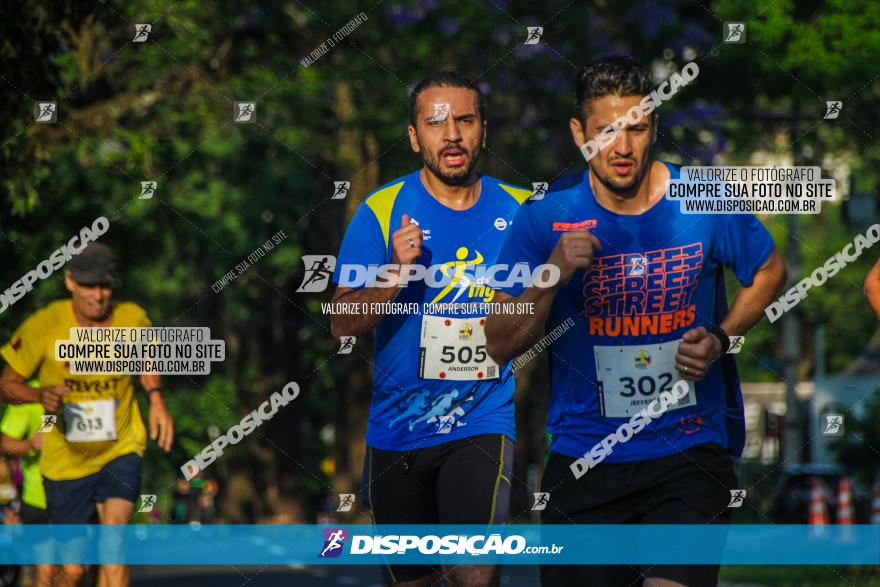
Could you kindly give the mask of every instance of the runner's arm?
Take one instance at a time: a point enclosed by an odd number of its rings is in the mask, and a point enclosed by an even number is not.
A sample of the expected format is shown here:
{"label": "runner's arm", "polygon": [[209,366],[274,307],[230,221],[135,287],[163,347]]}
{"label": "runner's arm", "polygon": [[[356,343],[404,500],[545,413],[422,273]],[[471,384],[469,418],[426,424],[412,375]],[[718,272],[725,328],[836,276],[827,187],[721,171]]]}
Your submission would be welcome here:
{"label": "runner's arm", "polygon": [[[714,252],[721,264],[731,267],[741,285],[719,326],[730,336],[741,336],[750,330],[762,317],[766,308],[773,300],[786,279],[786,270],[782,260],[772,243],[772,237],[755,217],[729,217],[723,218]],[[713,362],[720,358],[724,350],[720,338],[711,332],[713,324],[693,328],[683,334],[676,353],[675,366],[682,378],[697,381],[702,380],[707,374]],[[769,251],[767,257],[762,256],[766,246]]]}
{"label": "runner's arm", "polygon": [[34,443],[28,439],[16,439],[3,433],[0,437],[0,453],[14,457],[26,456],[32,451],[36,450]]}
{"label": "runner's arm", "polygon": [[149,419],[150,438],[157,442],[158,446],[167,452],[171,451],[174,435],[173,419],[166,408],[161,393],[161,379],[159,373],[142,373],[139,378],[141,384],[149,395]]}
{"label": "runner's arm", "polygon": [[533,303],[534,314],[523,316],[507,314],[489,314],[486,322],[487,352],[497,364],[503,364],[521,353],[538,340],[544,331],[547,319],[557,291],[567,283],[578,269],[586,270],[592,265],[595,250],[602,248],[600,241],[588,231],[564,232],[558,239],[545,264],[557,267],[559,271],[558,281],[552,287],[528,287],[520,295],[513,297],[500,291],[496,293],[494,301],[498,302]]}
{"label": "runner's arm", "polygon": [[[750,285],[742,288],[738,291],[727,314],[720,324],[721,328],[730,336],[740,336],[749,331],[762,317],[765,309],[774,298],[786,280],[786,269],[775,248],[766,261],[756,272]],[[722,355],[723,349],[720,338],[701,326],[684,333],[676,355],[676,367],[683,378],[698,381],[704,378],[713,362]]]}
{"label": "runner's arm", "polygon": [[18,373],[8,365],[5,365],[0,376],[0,399],[6,403],[17,405],[27,403],[40,403],[40,389],[28,386],[26,382],[26,378]]}
{"label": "runner's arm", "polygon": [[880,319],[880,258],[877,262],[868,274],[864,286],[864,291],[871,306]]}
{"label": "runner's arm", "polygon": [[[157,373],[143,373],[139,376],[139,380],[143,388],[148,392],[151,390],[157,389],[161,390],[161,376]],[[155,391],[150,395],[157,395],[161,398],[161,391]]]}
{"label": "runner's arm", "polygon": [[383,303],[393,301],[399,291],[399,287],[395,285],[391,287],[366,287],[358,289],[343,287],[337,287],[333,297],[333,303],[358,304],[363,311],[355,313],[333,313],[331,320],[331,334],[338,340],[344,336],[358,336],[369,330],[379,322],[384,315],[382,312],[369,312],[372,303]]}
{"label": "runner's arm", "polygon": [[0,399],[10,404],[41,403],[47,413],[55,413],[61,408],[61,398],[71,390],[65,386],[53,386],[33,388],[26,384],[26,378],[6,364],[0,377]]}
{"label": "runner's arm", "polygon": [[[343,336],[358,336],[373,327],[383,317],[384,313],[371,311],[369,304],[390,302],[399,294],[400,286],[396,280],[400,275],[399,271],[392,271],[395,281],[383,283],[383,287],[371,286],[356,289],[338,286],[334,294],[333,303],[367,304],[358,306],[360,311],[349,313],[333,313],[331,320],[331,334],[338,340]],[[392,253],[392,263],[398,267],[412,264],[420,257],[423,234],[418,225],[410,222],[410,217],[406,214],[402,214],[400,227],[392,233],[391,239]]]}
{"label": "runner's arm", "polygon": [[744,335],[763,317],[765,308],[776,298],[777,294],[786,281],[787,272],[783,262],[775,248],[767,260],[755,274],[751,285],[739,289],[727,314],[720,325],[728,335],[735,336]]}
{"label": "runner's arm", "polygon": [[505,314],[490,314],[487,318],[485,326],[487,341],[486,351],[496,363],[503,364],[519,355],[536,342],[544,332],[546,321],[556,293],[556,288],[542,288],[532,287],[525,290],[521,295],[514,297],[496,290],[493,302],[501,304],[508,302],[533,303],[534,313],[525,315]]}

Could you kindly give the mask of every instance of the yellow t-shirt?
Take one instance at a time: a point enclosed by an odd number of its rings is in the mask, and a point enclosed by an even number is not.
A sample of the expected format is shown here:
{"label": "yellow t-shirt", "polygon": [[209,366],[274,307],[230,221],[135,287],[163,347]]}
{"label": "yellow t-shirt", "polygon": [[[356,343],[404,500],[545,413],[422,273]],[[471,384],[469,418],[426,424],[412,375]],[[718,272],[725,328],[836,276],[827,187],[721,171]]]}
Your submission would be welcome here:
{"label": "yellow t-shirt", "polygon": [[[97,472],[111,460],[128,453],[143,454],[146,444],[146,432],[135,397],[131,376],[110,374],[78,375],[71,374],[67,363],[55,360],[55,340],[69,340],[70,328],[79,326],[73,312],[72,301],[68,299],[54,302],[30,316],[16,331],[9,342],[0,349],[0,354],[10,367],[27,379],[36,374],[41,386],[67,385],[71,391],[62,399],[65,403],[101,400],[114,400],[117,437],[113,440],[90,442],[68,442],[60,425],[44,434],[40,462],[40,472],[46,478],[52,480],[78,479]],[[113,309],[111,327],[149,327],[151,324],[144,310],[134,303],[122,302]],[[58,417],[58,423],[62,424],[63,417]]]}

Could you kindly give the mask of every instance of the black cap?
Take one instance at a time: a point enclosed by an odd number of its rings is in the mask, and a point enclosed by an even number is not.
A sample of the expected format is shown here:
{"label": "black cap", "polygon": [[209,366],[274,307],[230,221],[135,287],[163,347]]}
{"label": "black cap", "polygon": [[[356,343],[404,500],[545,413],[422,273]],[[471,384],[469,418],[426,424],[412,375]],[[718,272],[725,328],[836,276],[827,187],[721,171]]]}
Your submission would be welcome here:
{"label": "black cap", "polygon": [[84,250],[77,255],[73,256],[67,267],[73,280],[77,283],[83,285],[109,284],[114,285],[117,279],[116,266],[116,259],[111,249],[102,243],[90,243]]}

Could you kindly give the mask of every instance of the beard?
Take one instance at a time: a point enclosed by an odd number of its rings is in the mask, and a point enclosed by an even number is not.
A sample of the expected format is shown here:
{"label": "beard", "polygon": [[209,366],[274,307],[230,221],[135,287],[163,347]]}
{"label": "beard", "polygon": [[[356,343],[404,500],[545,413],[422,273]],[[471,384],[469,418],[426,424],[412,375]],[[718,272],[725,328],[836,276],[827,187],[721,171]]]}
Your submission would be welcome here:
{"label": "beard", "polygon": [[[437,177],[445,184],[451,186],[461,186],[466,184],[479,158],[481,147],[479,141],[472,152],[461,146],[449,147],[443,149],[435,155],[429,156],[424,158],[425,163],[432,173]],[[467,162],[465,166],[448,171],[443,171],[440,166],[440,162],[445,152],[452,149],[463,152]]]}
{"label": "beard", "polygon": [[606,175],[598,170],[594,166],[590,166],[590,170],[594,177],[606,187],[610,191],[618,196],[623,197],[629,196],[634,188],[642,181],[646,174],[648,165],[643,165],[642,168],[635,170],[630,179],[615,177],[610,174]]}

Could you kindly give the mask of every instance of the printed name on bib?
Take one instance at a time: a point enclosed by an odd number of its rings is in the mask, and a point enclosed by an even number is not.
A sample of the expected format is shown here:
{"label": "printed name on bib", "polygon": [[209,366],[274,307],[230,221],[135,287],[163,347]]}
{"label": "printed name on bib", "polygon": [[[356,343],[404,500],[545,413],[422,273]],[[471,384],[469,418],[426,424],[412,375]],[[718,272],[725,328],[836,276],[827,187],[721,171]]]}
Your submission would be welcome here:
{"label": "printed name on bib", "polygon": [[456,380],[480,380],[497,378],[499,374],[499,366],[486,353],[485,317],[461,318],[434,316],[424,316],[422,320],[419,366],[419,377],[425,379]]}

